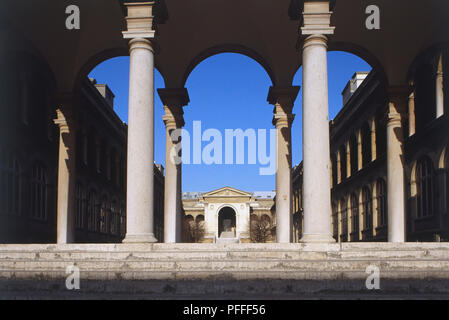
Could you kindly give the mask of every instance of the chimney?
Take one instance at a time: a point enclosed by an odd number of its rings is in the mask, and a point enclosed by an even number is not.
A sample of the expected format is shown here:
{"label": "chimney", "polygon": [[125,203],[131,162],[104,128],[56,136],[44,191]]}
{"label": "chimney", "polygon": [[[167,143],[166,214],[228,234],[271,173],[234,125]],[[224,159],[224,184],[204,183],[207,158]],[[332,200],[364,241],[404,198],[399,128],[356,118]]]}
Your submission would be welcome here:
{"label": "chimney", "polygon": [[113,93],[106,84],[98,84],[96,80],[94,79],[90,79],[90,80],[92,83],[97,89],[103,97],[109,106],[113,109],[114,107],[114,100],[115,96]]}
{"label": "chimney", "polygon": [[343,99],[343,106],[346,104],[354,93],[362,83],[367,76],[368,76],[369,72],[356,72],[346,85],[342,93]]}

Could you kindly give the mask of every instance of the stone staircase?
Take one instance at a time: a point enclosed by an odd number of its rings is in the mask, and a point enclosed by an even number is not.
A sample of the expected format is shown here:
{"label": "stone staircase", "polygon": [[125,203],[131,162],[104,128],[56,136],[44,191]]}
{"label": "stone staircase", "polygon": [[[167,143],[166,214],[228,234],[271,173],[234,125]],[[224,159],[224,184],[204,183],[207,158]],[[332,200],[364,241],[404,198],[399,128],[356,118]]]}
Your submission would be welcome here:
{"label": "stone staircase", "polygon": [[225,231],[221,233],[221,236],[216,239],[216,243],[219,244],[227,244],[238,243],[240,242],[238,237],[235,237],[234,232],[225,232]]}
{"label": "stone staircase", "polygon": [[[242,299],[282,298],[287,299],[312,298],[399,298],[428,297],[449,298],[449,244],[436,243],[406,244],[376,243],[353,243],[349,244],[132,244],[12,245],[0,245],[0,298],[90,298],[209,299],[237,298]],[[65,288],[66,267],[76,265],[80,271],[81,289],[73,292]],[[380,274],[380,290],[367,290],[365,283],[369,275],[366,271],[369,266],[378,267]]]}

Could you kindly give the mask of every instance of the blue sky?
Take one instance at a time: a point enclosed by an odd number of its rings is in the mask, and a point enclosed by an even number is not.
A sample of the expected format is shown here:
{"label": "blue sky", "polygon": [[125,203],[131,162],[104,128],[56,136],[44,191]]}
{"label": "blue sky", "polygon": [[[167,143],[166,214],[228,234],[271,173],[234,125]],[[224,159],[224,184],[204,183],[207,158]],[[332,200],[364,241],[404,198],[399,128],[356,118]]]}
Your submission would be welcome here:
{"label": "blue sky", "polygon": [[[225,129],[272,129],[272,107],[266,100],[271,81],[263,68],[252,59],[240,54],[224,53],[208,58],[194,69],[186,83],[190,98],[190,104],[184,109],[185,129],[192,133],[193,121],[201,121],[203,131],[209,128],[216,128],[224,135]],[[225,186],[229,186],[248,191],[275,190],[275,176],[265,176],[259,175],[260,164],[252,165],[220,165],[183,165],[182,171],[183,191],[208,191]],[[356,71],[368,71],[372,68],[361,59],[351,54],[343,52],[328,52],[329,105],[329,115],[332,120],[342,107],[341,93],[347,82]],[[117,57],[104,62],[93,69],[89,76],[97,79],[97,83],[107,83],[115,95],[115,110],[121,119],[127,123],[129,68],[129,57]],[[155,162],[165,164],[165,129],[162,117],[164,113],[162,103],[156,93],[155,98]],[[293,165],[299,163],[302,158],[302,90],[295,103],[293,111],[296,115],[292,130]],[[155,79],[155,88],[165,88],[162,76],[156,70]],[[302,85],[302,68],[295,75],[293,85]],[[203,141],[202,148],[209,143]]]}

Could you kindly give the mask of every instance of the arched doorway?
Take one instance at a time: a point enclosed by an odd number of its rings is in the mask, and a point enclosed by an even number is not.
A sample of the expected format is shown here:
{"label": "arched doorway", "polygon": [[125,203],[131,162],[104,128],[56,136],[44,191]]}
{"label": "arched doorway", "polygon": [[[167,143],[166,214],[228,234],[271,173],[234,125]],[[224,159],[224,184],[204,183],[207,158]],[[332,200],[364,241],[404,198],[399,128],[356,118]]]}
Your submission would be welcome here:
{"label": "arched doorway", "polygon": [[224,207],[219,211],[218,218],[218,236],[221,237],[231,238],[236,237],[236,212],[230,207]]}

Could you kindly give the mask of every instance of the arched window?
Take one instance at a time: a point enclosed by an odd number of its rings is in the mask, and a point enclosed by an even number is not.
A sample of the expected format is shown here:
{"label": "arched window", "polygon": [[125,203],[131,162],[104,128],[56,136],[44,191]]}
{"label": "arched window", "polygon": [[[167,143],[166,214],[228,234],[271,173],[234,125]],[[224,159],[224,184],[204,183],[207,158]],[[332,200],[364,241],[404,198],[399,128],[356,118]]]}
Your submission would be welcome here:
{"label": "arched window", "polygon": [[341,209],[341,219],[342,229],[340,237],[341,242],[345,242],[347,241],[348,227],[348,212],[347,203],[345,199],[341,199],[340,203]]}
{"label": "arched window", "polygon": [[435,198],[434,191],[434,170],[432,162],[429,157],[423,157],[418,161],[416,169],[417,196],[417,217],[420,218],[434,215]]}
{"label": "arched window", "polygon": [[88,230],[92,232],[97,232],[98,230],[98,225],[97,220],[98,222],[97,207],[98,209],[97,202],[97,195],[96,191],[92,189],[91,191],[90,189],[87,199],[87,205],[88,225]]}
{"label": "arched window", "polygon": [[19,161],[13,153],[9,152],[5,152],[4,158],[4,162],[2,176],[2,197],[1,210],[3,214],[20,215],[21,191],[21,175]]}
{"label": "arched window", "polygon": [[372,199],[371,190],[367,187],[365,186],[362,190],[362,201],[364,220],[364,231],[369,232],[372,234],[373,224],[373,218]]}
{"label": "arched window", "polygon": [[436,116],[436,89],[435,72],[434,67],[430,61],[425,61],[416,71],[414,79],[415,89],[415,120],[416,132],[418,132],[427,126]]}
{"label": "arched window", "polygon": [[352,194],[350,199],[351,203],[351,226],[352,224],[351,233],[351,241],[358,241],[359,239],[359,206],[357,196],[356,194]]}
{"label": "arched window", "polygon": [[369,123],[364,123],[364,124],[361,129],[362,137],[362,161],[363,167],[364,167],[371,162],[372,157],[371,153],[372,153],[371,132],[370,128],[368,124]]}
{"label": "arched window", "polygon": [[38,220],[45,221],[47,218],[47,213],[48,189],[46,168],[40,163],[37,163],[33,168],[32,174],[31,185],[31,217]]}
{"label": "arched window", "polygon": [[379,179],[376,184],[377,195],[377,199],[378,221],[378,225],[379,227],[383,227],[387,225],[388,218],[387,199],[387,195],[386,184],[384,179]]}
{"label": "arched window", "polygon": [[333,203],[332,206],[332,231],[334,239],[338,241],[338,208],[337,204]]}

